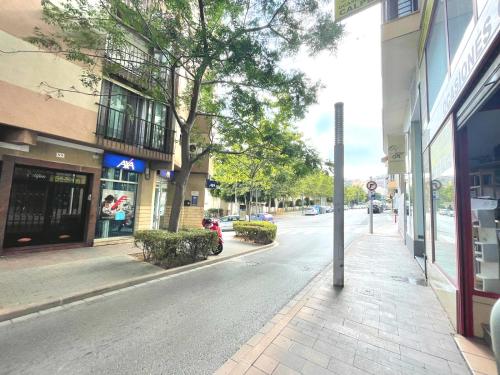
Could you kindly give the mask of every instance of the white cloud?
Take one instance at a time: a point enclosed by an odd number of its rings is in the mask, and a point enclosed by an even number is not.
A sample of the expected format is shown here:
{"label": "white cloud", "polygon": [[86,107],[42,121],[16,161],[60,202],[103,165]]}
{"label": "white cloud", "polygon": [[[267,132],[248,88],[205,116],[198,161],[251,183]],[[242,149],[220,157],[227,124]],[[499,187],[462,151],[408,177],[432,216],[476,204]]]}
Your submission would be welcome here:
{"label": "white cloud", "polygon": [[[299,128],[317,149],[323,158],[333,158],[334,102],[344,101],[345,151],[345,175],[347,179],[366,178],[372,175],[384,174],[384,165],[379,161],[383,154],[382,145],[382,120],[381,116],[382,104],[381,91],[380,24],[380,5],[376,5],[344,21],[346,34],[335,55],[324,53],[313,58],[304,53],[300,55],[290,64],[305,72],[312,80],[320,80],[325,87],[320,91],[318,104],[311,107],[305,119],[298,124]],[[332,119],[329,131],[317,131],[316,126],[321,119],[324,121],[326,116]]]}

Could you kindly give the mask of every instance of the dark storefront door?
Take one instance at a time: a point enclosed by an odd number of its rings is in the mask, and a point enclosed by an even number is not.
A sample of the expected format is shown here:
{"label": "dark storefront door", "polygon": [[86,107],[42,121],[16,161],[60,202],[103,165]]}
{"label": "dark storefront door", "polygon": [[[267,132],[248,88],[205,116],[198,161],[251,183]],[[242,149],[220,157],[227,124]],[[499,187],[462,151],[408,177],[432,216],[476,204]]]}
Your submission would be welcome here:
{"label": "dark storefront door", "polygon": [[15,166],[6,227],[4,247],[13,247],[83,241],[86,222],[88,187],[88,175],[33,167]]}

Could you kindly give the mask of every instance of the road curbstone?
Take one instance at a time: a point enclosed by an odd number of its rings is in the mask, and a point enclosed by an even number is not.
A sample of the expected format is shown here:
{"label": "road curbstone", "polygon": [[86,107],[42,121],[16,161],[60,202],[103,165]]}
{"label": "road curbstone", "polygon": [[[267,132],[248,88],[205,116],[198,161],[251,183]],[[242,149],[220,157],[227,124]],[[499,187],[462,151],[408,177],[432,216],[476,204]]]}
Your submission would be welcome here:
{"label": "road curbstone", "polygon": [[40,315],[42,311],[50,310],[59,311],[59,309],[54,309],[62,306],[72,304],[76,305],[80,303],[92,302],[99,299],[118,293],[121,289],[137,286],[171,276],[184,273],[226,261],[238,257],[262,251],[269,250],[279,245],[279,242],[275,241],[273,243],[243,251],[239,253],[226,256],[218,257],[158,272],[153,274],[138,277],[105,286],[88,291],[58,298],[51,301],[38,304],[29,305],[16,309],[0,313],[0,323],[12,321],[13,323],[25,320]]}

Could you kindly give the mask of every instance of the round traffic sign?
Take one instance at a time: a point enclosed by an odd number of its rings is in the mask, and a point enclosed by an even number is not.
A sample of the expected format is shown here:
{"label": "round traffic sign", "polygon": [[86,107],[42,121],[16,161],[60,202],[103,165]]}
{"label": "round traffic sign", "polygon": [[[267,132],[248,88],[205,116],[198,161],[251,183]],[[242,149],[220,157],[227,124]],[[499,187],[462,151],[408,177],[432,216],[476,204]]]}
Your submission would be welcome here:
{"label": "round traffic sign", "polygon": [[372,191],[376,190],[377,186],[377,183],[374,181],[370,181],[368,182],[367,182],[366,186],[368,190]]}
{"label": "round traffic sign", "polygon": [[442,183],[439,180],[435,179],[436,180],[432,180],[432,187],[434,191],[438,190],[442,187]]}

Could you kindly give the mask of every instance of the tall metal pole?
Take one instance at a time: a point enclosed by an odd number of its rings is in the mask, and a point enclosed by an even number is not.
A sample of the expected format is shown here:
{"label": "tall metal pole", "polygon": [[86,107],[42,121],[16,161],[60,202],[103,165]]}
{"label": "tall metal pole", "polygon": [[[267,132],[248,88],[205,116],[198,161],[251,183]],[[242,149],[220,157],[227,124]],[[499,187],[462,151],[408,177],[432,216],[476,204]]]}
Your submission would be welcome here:
{"label": "tall metal pole", "polygon": [[335,103],[335,123],[334,158],[334,234],[334,247],[333,256],[334,262],[333,276],[334,286],[344,287],[344,154],[343,133],[344,119],[343,102]]}

